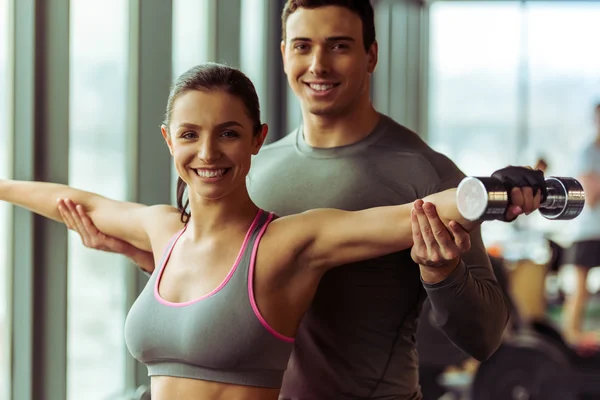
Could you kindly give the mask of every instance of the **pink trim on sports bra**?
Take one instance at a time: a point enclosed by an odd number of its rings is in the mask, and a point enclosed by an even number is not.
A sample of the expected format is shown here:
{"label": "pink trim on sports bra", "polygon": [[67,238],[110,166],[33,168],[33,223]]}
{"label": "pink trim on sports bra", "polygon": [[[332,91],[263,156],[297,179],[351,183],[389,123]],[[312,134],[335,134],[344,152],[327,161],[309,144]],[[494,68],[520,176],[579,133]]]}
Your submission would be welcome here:
{"label": "pink trim on sports bra", "polygon": [[173,243],[167,255],[164,260],[156,280],[154,287],[154,295],[157,301],[166,306],[175,307],[181,307],[188,306],[218,293],[227,283],[231,278],[235,272],[246,248],[252,232],[258,223],[259,219],[263,212],[260,208],[247,232],[243,243],[240,249],[237,257],[229,272],[220,285],[207,294],[195,299],[185,302],[171,302],[161,297],[159,290],[159,286],[162,275],[175,245],[187,227],[187,224]]}
{"label": "pink trim on sports bra", "polygon": [[261,229],[258,235],[253,248],[250,264],[250,267],[248,277],[248,291],[252,308],[257,318],[270,334],[281,340],[292,344],[296,339],[281,334],[277,332],[269,325],[260,312],[257,305],[254,294],[253,285],[254,275],[256,256],[258,248],[258,245],[267,227],[274,217],[273,213],[270,213],[267,221]]}

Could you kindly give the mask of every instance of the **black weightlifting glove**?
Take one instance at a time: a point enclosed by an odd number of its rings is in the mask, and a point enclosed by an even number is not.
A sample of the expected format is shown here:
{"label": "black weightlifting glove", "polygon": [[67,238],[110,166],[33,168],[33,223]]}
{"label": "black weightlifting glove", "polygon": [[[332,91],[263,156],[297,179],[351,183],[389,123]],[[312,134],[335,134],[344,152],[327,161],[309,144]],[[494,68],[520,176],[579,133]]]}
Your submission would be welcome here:
{"label": "black weightlifting glove", "polygon": [[509,190],[515,187],[532,187],[534,195],[540,189],[543,199],[547,198],[547,188],[543,172],[540,170],[534,170],[523,167],[515,166],[510,166],[498,170],[493,173],[492,177],[500,180]]}
{"label": "black weightlifting glove", "polygon": [[491,175],[492,177],[500,180],[504,185],[509,195],[509,203],[510,201],[510,193],[513,187],[532,187],[534,197],[538,190],[541,191],[541,201],[547,198],[547,188],[543,172],[540,170],[535,170],[517,166],[509,166],[496,171]]}

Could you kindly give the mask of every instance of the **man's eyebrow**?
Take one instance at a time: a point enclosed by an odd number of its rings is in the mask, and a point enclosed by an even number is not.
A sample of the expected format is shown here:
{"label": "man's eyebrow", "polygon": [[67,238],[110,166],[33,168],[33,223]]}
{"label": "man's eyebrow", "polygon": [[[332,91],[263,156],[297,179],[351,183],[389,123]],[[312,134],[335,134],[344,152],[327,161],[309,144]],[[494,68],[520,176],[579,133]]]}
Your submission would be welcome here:
{"label": "man's eyebrow", "polygon": [[[349,36],[332,36],[330,37],[326,37],[326,41],[328,42],[341,41],[350,41],[354,43],[355,39]],[[305,42],[310,42],[313,40],[312,39],[305,37],[295,37],[290,40],[292,42],[296,42],[300,41]]]}
{"label": "man's eyebrow", "polygon": [[352,37],[348,36],[331,36],[333,37],[328,37],[327,36],[326,41],[330,42],[335,41],[354,41],[356,40]]}

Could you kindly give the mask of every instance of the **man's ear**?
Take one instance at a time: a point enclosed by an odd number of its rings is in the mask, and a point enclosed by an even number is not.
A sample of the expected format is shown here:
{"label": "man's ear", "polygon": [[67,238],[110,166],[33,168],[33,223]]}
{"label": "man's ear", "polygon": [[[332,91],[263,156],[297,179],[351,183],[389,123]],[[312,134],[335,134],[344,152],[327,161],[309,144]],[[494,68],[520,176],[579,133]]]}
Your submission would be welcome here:
{"label": "man's ear", "polygon": [[254,144],[253,155],[256,155],[259,151],[263,145],[267,135],[268,131],[268,125],[266,124],[262,124],[261,128],[261,132],[254,138],[255,142]]}
{"label": "man's ear", "polygon": [[161,124],[161,132],[164,139],[169,149],[171,155],[173,155],[172,142],[167,126],[163,124],[162,126]]}
{"label": "man's ear", "polygon": [[370,47],[367,53],[368,59],[368,72],[372,74],[375,70],[378,62],[378,45],[377,41],[374,41],[372,45]]}
{"label": "man's ear", "polygon": [[280,49],[281,53],[283,66],[284,72],[285,73],[287,74],[286,67],[285,46],[285,40],[282,40],[280,45]]}

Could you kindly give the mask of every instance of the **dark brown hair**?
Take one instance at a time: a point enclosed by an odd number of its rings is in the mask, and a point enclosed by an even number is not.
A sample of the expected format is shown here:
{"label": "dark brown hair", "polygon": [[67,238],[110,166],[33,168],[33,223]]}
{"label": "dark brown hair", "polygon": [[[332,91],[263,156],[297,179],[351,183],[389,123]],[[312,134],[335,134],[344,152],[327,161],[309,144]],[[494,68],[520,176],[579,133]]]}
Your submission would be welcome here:
{"label": "dark brown hair", "polygon": [[368,52],[371,46],[375,42],[376,38],[374,15],[374,11],[372,6],[370,0],[287,0],[282,13],[282,39],[286,41],[286,25],[289,16],[299,8],[313,9],[328,6],[338,6],[347,8],[358,15],[362,21],[364,49]]}
{"label": "dark brown hair", "polygon": [[[179,76],[172,85],[168,99],[165,117],[163,123],[168,132],[174,104],[177,98],[188,91],[194,90],[207,91],[223,91],[242,100],[246,108],[247,113],[253,124],[254,135],[258,135],[262,127],[260,116],[260,103],[254,85],[246,75],[237,69],[217,63],[205,63],[191,68]],[[187,185],[182,179],[178,177],[177,186],[177,207],[181,214],[182,222],[187,223],[191,215],[187,210],[189,203],[189,198],[184,199]]]}

